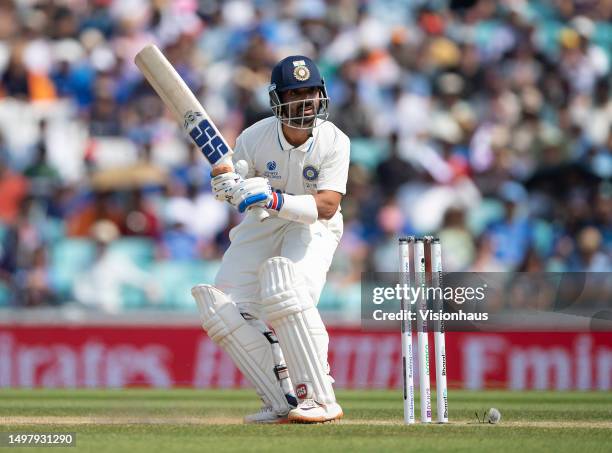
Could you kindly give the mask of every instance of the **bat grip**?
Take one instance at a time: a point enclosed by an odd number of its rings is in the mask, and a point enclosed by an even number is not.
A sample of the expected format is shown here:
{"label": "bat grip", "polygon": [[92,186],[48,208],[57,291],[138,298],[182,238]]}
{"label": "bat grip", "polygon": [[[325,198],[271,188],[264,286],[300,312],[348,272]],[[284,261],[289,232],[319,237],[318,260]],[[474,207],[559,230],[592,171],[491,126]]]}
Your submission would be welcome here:
{"label": "bat grip", "polygon": [[253,215],[255,215],[257,219],[261,222],[267,218],[269,217],[269,213],[264,209],[260,207],[252,207],[248,210],[253,212]]}

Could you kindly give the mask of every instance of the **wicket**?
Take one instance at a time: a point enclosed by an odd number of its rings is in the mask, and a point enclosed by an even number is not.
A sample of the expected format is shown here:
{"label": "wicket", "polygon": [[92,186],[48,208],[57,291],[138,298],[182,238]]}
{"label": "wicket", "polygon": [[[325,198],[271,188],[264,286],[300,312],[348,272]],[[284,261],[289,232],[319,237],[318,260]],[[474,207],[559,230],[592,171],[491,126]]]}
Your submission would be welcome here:
{"label": "wicket", "polygon": [[[441,287],[442,277],[441,245],[439,239],[429,236],[419,238],[411,237],[399,238],[400,278],[400,284],[407,285],[414,283],[414,287]],[[428,325],[419,314],[428,309],[428,301],[423,292],[419,292],[414,304],[417,309],[416,319],[419,373],[421,423],[430,423],[432,419],[429,356],[429,344]],[[414,381],[412,325],[409,317],[405,317],[401,324],[404,410],[404,424],[415,424],[414,389]],[[436,387],[437,419],[438,423],[448,423],[448,410],[444,321],[434,321],[434,342],[436,369]],[[401,303],[401,310],[406,313],[411,312],[412,304],[403,297]],[[436,296],[433,300],[433,309],[437,311],[443,309],[443,300]]]}

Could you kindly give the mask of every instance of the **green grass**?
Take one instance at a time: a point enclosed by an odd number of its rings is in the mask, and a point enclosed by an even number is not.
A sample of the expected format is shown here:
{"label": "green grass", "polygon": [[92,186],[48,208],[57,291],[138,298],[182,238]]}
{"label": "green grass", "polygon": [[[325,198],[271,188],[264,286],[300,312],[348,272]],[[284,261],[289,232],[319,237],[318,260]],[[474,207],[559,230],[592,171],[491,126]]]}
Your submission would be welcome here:
{"label": "green grass", "polygon": [[[0,432],[17,431],[68,431],[77,433],[77,449],[68,451],[116,452],[121,451],[137,452],[232,451],[427,451],[518,451],[607,451],[612,439],[612,393],[467,391],[451,391],[449,401],[451,424],[402,426],[402,402],[399,392],[381,391],[338,391],[338,398],[345,411],[343,423],[311,426],[299,425],[254,426],[237,424],[241,417],[259,406],[253,392],[241,390],[207,391],[182,389],[174,390],[0,390]],[[474,411],[482,412],[492,406],[501,410],[503,419],[499,425],[477,424]]]}

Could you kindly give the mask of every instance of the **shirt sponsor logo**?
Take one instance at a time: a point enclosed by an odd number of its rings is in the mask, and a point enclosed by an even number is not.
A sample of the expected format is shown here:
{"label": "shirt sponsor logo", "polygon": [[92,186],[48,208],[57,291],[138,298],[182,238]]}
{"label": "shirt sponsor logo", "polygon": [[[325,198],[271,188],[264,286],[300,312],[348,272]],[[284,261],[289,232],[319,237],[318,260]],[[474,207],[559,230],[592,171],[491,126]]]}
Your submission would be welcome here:
{"label": "shirt sponsor logo", "polygon": [[266,171],[264,171],[264,177],[265,177],[269,179],[281,179],[281,175],[277,170],[276,172],[277,167],[277,163],[273,160],[266,162]]}

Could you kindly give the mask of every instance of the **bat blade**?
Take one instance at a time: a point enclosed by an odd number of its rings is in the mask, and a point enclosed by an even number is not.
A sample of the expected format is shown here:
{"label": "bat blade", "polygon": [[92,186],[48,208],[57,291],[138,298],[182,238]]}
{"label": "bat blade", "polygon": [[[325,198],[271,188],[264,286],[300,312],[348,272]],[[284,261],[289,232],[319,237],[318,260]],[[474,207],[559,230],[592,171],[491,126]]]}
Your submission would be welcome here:
{"label": "bat blade", "polygon": [[151,44],[142,49],[135,57],[135,62],[138,67],[152,87],[185,130],[192,140],[212,166],[221,165],[231,165],[231,158],[232,150],[196,97],[157,46]]}
{"label": "bat blade", "polygon": [[[211,172],[213,176],[233,171],[233,166],[231,158],[233,151],[203,107],[178,73],[156,45],[148,44],[135,56],[135,63],[149,83],[178,121],[213,168]],[[258,208],[249,211],[255,211],[260,221],[269,216],[264,209]]]}

